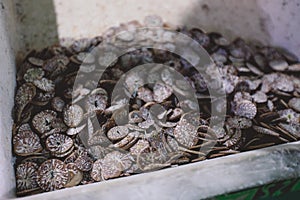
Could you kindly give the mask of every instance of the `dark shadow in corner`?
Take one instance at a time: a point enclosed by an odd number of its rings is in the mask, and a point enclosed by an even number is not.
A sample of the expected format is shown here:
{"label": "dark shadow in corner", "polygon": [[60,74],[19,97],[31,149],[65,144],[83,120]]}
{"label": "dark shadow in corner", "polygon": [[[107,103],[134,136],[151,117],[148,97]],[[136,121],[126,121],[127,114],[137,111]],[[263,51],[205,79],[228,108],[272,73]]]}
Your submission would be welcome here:
{"label": "dark shadow in corner", "polygon": [[53,0],[15,0],[15,10],[17,30],[17,36],[19,41],[18,48],[19,48],[17,60],[24,58],[28,52],[33,49],[39,50],[45,47],[59,42],[55,9],[53,2]]}

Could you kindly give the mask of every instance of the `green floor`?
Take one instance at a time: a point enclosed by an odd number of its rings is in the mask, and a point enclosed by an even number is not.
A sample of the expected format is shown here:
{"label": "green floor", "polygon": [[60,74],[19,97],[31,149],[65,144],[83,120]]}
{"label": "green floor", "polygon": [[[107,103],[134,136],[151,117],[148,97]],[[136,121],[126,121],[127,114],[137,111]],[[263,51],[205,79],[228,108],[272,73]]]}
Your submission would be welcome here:
{"label": "green floor", "polygon": [[254,188],[246,190],[219,196],[212,198],[214,200],[230,200],[228,199],[247,200],[259,199],[266,200],[279,200],[283,199],[292,200],[300,200],[300,179],[293,180],[281,181],[282,182],[273,183],[259,187]]}

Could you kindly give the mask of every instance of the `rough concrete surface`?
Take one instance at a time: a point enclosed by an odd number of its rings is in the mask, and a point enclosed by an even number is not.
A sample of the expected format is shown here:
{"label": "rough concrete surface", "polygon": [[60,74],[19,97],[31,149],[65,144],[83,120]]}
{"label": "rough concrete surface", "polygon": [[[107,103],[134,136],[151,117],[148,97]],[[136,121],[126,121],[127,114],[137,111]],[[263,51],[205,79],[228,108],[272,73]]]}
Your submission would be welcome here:
{"label": "rough concrete surface", "polygon": [[0,55],[0,60],[1,62],[0,67],[1,71],[0,72],[1,76],[0,81],[0,173],[1,177],[0,184],[0,199],[8,198],[14,195],[14,176],[12,163],[11,146],[11,131],[12,123],[11,112],[13,105],[13,100],[15,85],[15,61],[13,45],[14,44],[13,31],[14,23],[13,18],[9,15],[13,12],[12,8],[12,4],[7,0],[0,0],[0,48],[1,46]]}

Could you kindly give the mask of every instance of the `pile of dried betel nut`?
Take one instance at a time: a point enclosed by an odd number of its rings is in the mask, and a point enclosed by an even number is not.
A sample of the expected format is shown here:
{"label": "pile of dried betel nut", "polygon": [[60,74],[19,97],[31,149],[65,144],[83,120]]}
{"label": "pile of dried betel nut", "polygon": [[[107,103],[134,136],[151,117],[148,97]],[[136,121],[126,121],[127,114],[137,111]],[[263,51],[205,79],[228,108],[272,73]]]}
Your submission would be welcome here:
{"label": "pile of dried betel nut", "polygon": [[[74,87],[80,65],[84,62],[83,73],[98,76],[97,62],[104,58],[91,57],[85,59],[89,53],[107,37],[123,30],[147,26],[148,23],[166,27],[158,17],[147,17],[143,26],[137,22],[131,22],[110,30],[101,37],[78,40],[68,47],[58,46],[48,47],[39,52],[31,51],[18,69],[15,102],[13,135],[12,139],[14,156],[16,157],[15,168],[17,195],[21,196],[86,184],[189,163],[298,140],[300,136],[299,114],[300,110],[300,65],[296,57],[284,50],[271,47],[252,45],[239,38],[230,42],[219,33],[213,32],[207,33],[198,28],[177,30],[199,42],[210,55],[215,63],[212,67],[220,72],[226,95],[226,115],[224,126],[216,128],[209,126],[211,120],[218,116],[211,116],[211,99],[204,79],[186,60],[167,51],[145,48],[134,50],[120,57],[103,72],[100,81],[88,80],[83,84]],[[146,63],[160,63],[169,66],[183,75],[185,80],[174,80],[168,72],[158,74],[156,83],[142,85],[136,88],[136,82],[143,83],[143,71],[127,73],[131,68]],[[184,112],[184,107],[194,107],[190,101],[180,102],[175,94],[185,95],[187,84],[195,90],[200,113]],[[112,100],[112,91],[123,74],[124,80],[123,87],[119,88],[126,94],[133,92],[130,97],[116,101]],[[203,147],[214,144],[209,152],[202,152]],[[155,73],[155,68],[145,74]],[[85,135],[89,135],[86,141],[82,141]],[[127,123],[115,123],[123,120]],[[156,104],[156,109],[151,108]]]}

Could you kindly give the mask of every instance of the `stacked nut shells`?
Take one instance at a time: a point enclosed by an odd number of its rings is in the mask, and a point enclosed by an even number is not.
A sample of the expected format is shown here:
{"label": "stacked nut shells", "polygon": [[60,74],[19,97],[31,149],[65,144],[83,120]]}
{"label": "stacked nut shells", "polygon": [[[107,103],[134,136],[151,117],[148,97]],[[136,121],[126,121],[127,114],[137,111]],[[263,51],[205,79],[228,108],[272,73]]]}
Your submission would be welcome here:
{"label": "stacked nut shells", "polygon": [[[231,42],[218,33],[208,33],[196,28],[188,30],[177,29],[198,42],[210,55],[215,65],[209,66],[204,70],[211,76],[217,71],[221,74],[221,82],[226,95],[226,102],[217,103],[216,110],[220,112],[225,109],[225,122],[220,126],[210,126],[210,122],[219,116],[212,116],[211,105],[212,98],[209,93],[207,84],[202,76],[189,62],[168,51],[146,48],[137,49],[119,57],[104,71],[99,70],[98,65],[106,62],[113,53],[95,56],[91,52],[107,37],[128,29],[144,27],[137,22],[131,22],[109,30],[101,37],[74,41],[70,46],[52,46],[38,52],[31,51],[18,69],[17,78],[17,88],[15,97],[13,139],[13,152],[16,157],[15,167],[17,194],[21,196],[86,184],[198,161],[288,142],[297,141],[300,137],[300,64],[295,56],[281,49],[252,45],[239,38]],[[144,26],[161,26],[168,28],[158,17],[146,17]],[[137,66],[151,63],[158,63],[147,71],[131,69]],[[117,38],[123,42],[131,42],[134,36],[129,34],[123,34]],[[196,102],[179,97],[189,97],[189,87],[195,91]],[[176,79],[173,74],[175,70],[184,76],[182,80]],[[205,147],[214,144],[208,152]],[[159,64],[170,66],[168,70]],[[79,84],[74,83],[79,80],[85,80]],[[118,85],[119,80],[123,80],[122,84]],[[93,79],[101,74],[101,78]]]}

